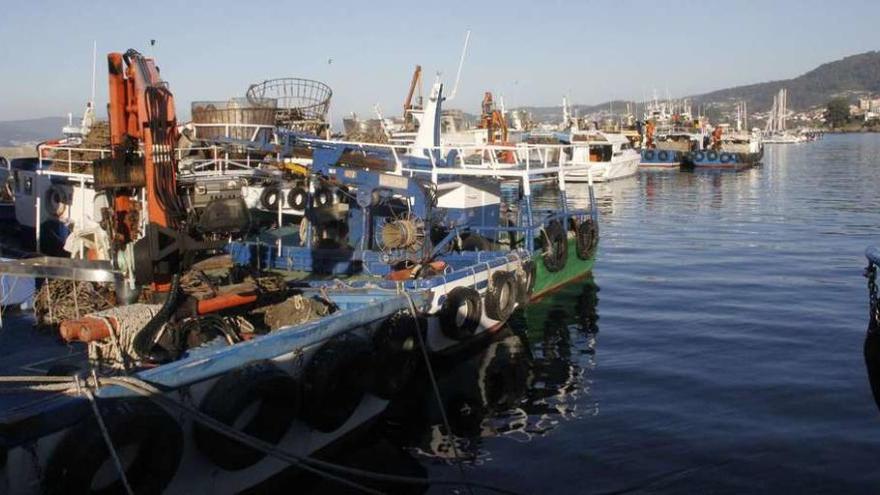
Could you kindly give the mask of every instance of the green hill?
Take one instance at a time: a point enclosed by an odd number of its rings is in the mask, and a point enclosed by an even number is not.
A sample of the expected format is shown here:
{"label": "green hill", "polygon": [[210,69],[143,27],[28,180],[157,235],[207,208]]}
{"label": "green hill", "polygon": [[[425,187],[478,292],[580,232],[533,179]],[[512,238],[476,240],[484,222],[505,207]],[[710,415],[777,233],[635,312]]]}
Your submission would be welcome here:
{"label": "green hill", "polygon": [[838,95],[851,95],[869,92],[874,93],[880,92],[880,51],[871,51],[824,64],[800,76],[791,79],[767,82],[729,88],[692,97],[695,102],[707,103],[737,100],[744,100],[748,103],[750,111],[765,111],[771,108],[773,97],[780,88],[786,88],[789,93],[788,107],[797,111],[823,105],[831,98]]}

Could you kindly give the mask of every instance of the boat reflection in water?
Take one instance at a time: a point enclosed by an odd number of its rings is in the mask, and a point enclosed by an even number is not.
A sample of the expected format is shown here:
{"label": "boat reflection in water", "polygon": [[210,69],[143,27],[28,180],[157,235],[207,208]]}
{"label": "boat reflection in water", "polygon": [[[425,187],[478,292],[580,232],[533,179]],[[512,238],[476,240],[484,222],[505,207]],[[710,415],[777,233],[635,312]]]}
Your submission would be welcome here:
{"label": "boat reflection in water", "polygon": [[[598,331],[597,298],[598,288],[589,274],[516,312],[503,328],[460,352],[432,361],[439,390],[449,421],[455,448],[450,444],[428,375],[422,368],[403,394],[392,402],[382,416],[332,447],[318,454],[319,458],[354,468],[424,479],[425,485],[361,480],[373,488],[394,493],[418,494],[429,490],[427,460],[453,463],[457,452],[460,461],[479,466],[492,458],[488,440],[502,438],[524,443],[549,434],[567,421],[596,413],[598,405],[589,399]],[[337,493],[346,487],[291,468],[248,493],[287,493],[294,482],[300,494]]]}
{"label": "boat reflection in water", "polygon": [[590,373],[594,365],[598,317],[596,312],[598,288],[590,276],[569,285],[520,311],[486,343],[464,355],[457,355],[435,364],[438,385],[456,445],[454,450],[445,433],[441,414],[427,375],[413,383],[413,392],[389,406],[385,425],[401,446],[419,456],[453,460],[455,453],[468,462],[479,464],[491,456],[484,443],[487,438],[504,437],[515,441],[526,442],[549,433],[566,420],[595,413],[596,404],[583,408],[590,393]]}

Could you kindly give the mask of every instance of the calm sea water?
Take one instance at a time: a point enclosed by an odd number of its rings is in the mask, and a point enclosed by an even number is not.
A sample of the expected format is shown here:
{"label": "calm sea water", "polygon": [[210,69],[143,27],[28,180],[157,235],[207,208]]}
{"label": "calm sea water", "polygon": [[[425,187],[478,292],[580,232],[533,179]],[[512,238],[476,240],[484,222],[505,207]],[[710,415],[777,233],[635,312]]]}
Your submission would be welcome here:
{"label": "calm sea water", "polygon": [[[813,144],[768,147],[763,167],[737,173],[649,173],[598,187],[601,211],[601,246],[592,278],[572,285],[519,313],[496,339],[437,367],[467,479],[528,493],[779,493],[880,493],[880,415],[871,397],[861,353],[867,310],[863,251],[867,244],[880,242],[880,135],[829,136]],[[452,449],[442,440],[440,416],[425,382],[402,401],[339,458],[357,465],[420,476],[458,478],[458,469],[447,461]],[[433,487],[430,493],[446,493],[449,488]]]}

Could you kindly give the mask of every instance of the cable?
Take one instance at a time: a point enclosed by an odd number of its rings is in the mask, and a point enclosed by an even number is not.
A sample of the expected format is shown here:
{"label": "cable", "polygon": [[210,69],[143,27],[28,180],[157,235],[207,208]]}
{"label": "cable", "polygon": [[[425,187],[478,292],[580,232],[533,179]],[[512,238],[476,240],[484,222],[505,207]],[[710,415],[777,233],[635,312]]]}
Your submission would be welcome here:
{"label": "cable", "polygon": [[404,292],[415,324],[416,334],[434,394],[446,431],[447,437],[456,460],[456,463],[462,483],[468,488],[468,492],[473,495],[472,489],[468,486],[461,458],[457,448],[439,388],[422,334],[418,319],[418,314],[413,300],[410,294]]}

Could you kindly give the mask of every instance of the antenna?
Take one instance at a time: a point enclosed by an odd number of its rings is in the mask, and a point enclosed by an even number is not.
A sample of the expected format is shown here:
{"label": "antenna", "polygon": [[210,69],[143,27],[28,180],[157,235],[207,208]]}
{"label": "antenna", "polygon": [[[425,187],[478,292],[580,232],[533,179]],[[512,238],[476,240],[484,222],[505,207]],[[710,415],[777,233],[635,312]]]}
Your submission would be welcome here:
{"label": "antenna", "polygon": [[97,55],[97,43],[95,39],[93,42],[93,66],[91,86],[91,97],[90,102],[94,105],[96,90],[96,77]]}
{"label": "antenna", "polygon": [[453,100],[456,96],[461,74],[462,69],[468,46],[471,32],[469,29],[466,33],[466,35],[463,48],[458,67],[455,83],[450,95],[446,98],[448,102],[449,101]]}

